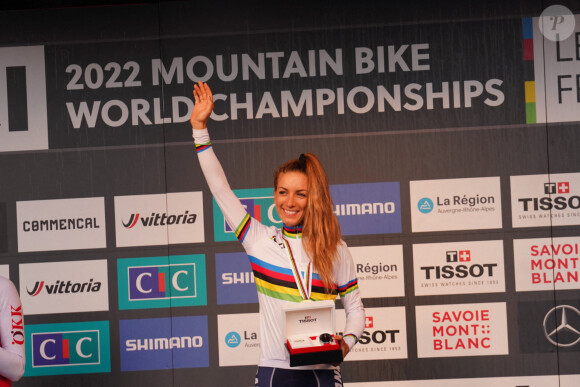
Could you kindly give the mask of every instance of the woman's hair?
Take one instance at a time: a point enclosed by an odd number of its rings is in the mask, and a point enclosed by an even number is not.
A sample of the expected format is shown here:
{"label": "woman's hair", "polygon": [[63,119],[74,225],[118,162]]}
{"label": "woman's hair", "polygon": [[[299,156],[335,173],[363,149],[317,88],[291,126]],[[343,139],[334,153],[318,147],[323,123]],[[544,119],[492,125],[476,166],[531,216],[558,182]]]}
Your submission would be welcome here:
{"label": "woman's hair", "polygon": [[280,174],[288,172],[300,172],[306,174],[308,183],[307,204],[303,220],[303,245],[323,282],[326,289],[330,291],[334,279],[332,272],[334,262],[337,257],[338,245],[341,241],[341,233],[338,221],[333,211],[333,206],[327,176],[322,165],[317,157],[311,153],[301,154],[298,159],[291,160],[282,165],[274,173],[274,189],[276,190]]}

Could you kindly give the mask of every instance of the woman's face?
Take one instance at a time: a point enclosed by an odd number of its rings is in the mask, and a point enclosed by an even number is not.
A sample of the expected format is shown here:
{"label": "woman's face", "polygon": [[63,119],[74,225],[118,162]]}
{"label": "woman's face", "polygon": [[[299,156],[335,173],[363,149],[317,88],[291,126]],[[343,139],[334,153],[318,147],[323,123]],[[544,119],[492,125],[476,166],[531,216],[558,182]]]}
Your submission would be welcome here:
{"label": "woman's face", "polygon": [[302,222],[308,199],[308,182],[307,177],[303,172],[291,171],[290,172],[282,173],[278,176],[277,187],[274,194],[274,200],[278,214],[285,225],[290,227],[298,225]]}

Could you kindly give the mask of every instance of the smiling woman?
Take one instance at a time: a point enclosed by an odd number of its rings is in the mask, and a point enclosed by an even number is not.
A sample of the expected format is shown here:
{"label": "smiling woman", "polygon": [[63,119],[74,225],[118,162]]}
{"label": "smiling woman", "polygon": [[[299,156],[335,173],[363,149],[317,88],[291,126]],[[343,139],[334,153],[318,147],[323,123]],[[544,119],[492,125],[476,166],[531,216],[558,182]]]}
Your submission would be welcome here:
{"label": "smiling woman", "polygon": [[194,86],[195,105],[191,117],[194,138],[201,167],[211,191],[225,218],[248,254],[254,275],[260,304],[260,356],[256,381],[259,386],[287,386],[306,385],[318,381],[320,386],[338,386],[343,384],[338,364],[315,364],[296,367],[291,367],[288,353],[285,347],[286,335],[284,331],[283,309],[304,301],[335,300],[339,294],[346,313],[345,336],[334,336],[341,347],[343,358],[357,342],[364,329],[365,314],[361,299],[353,260],[346,245],[341,239],[339,223],[333,211],[327,176],[318,158],[308,153],[287,162],[278,168],[274,175],[274,198],[276,209],[284,224],[283,229],[268,227],[251,217],[230,188],[222,168],[213,151],[206,124],[213,109],[213,96],[208,86],[201,82]]}

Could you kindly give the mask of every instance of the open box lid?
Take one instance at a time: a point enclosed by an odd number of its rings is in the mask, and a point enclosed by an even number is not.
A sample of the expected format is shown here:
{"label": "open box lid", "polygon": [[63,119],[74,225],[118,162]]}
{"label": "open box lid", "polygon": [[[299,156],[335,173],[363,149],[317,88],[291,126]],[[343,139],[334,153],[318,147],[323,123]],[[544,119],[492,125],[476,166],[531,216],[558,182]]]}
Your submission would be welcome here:
{"label": "open box lid", "polygon": [[335,305],[333,300],[324,300],[322,301],[305,301],[298,303],[288,305],[283,307],[284,319],[284,329],[287,338],[299,335],[310,335],[324,333],[329,333],[334,335],[335,331]]}

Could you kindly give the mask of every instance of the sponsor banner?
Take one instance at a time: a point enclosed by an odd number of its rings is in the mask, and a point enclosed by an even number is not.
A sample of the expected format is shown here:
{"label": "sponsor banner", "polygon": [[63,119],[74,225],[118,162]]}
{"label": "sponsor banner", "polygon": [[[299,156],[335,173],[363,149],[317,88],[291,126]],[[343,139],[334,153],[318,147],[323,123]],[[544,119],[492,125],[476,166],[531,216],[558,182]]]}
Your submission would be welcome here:
{"label": "sponsor banner", "polygon": [[512,217],[512,224],[514,228],[525,227],[545,227],[571,225],[580,225],[580,173],[565,173],[563,174],[552,174],[512,176],[510,178]]}
{"label": "sponsor banner", "polygon": [[508,345],[506,303],[482,303],[478,304],[434,305],[416,306],[417,336],[418,358],[447,357],[482,356],[491,355],[505,355],[509,354]]}
{"label": "sponsor banner", "polygon": [[45,57],[44,46],[23,46],[19,47],[0,47],[0,152],[48,149],[48,131]]}
{"label": "sponsor banner", "polygon": [[350,247],[349,249],[355,264],[360,292],[362,298],[374,298],[401,297],[405,296],[404,279],[403,250],[402,245],[394,245],[390,246],[384,245],[382,246],[372,246]]}
{"label": "sponsor banner", "polygon": [[260,348],[260,338],[258,330],[259,324],[259,313],[250,313],[248,314],[236,314],[218,315],[218,334],[219,366],[228,366],[257,365],[258,363]]}
{"label": "sponsor banner", "polygon": [[89,260],[85,261],[77,261],[19,264],[20,278],[20,296],[27,315],[63,313],[72,313],[94,311],[109,311],[108,279],[107,260]]}
{"label": "sponsor banner", "polygon": [[106,225],[104,203],[104,198],[100,197],[93,198],[63,199],[31,201],[20,201],[16,203],[17,213],[18,252],[24,252],[66,250],[106,248]]}
{"label": "sponsor banner", "polygon": [[0,276],[2,276],[8,279],[10,278],[9,273],[9,265],[0,265]]}
{"label": "sponsor banner", "polygon": [[92,321],[71,323],[34,325],[26,325],[25,333],[27,341],[25,375],[26,376],[98,373],[110,372],[110,338],[108,321]]}
{"label": "sponsor banner", "polygon": [[535,111],[534,121],[528,120],[529,123],[544,123],[580,121],[580,100],[578,96],[580,89],[578,74],[578,36],[580,32],[580,15],[573,15],[566,7],[556,6],[561,9],[546,9],[542,16],[524,20],[524,26],[529,23],[530,36],[533,40],[533,54],[534,80],[526,82],[526,87],[534,91],[535,98],[526,100],[527,104],[532,104]]}
{"label": "sponsor banner", "polygon": [[225,304],[253,303],[258,303],[257,292],[253,272],[246,253],[239,252],[237,253],[216,253],[215,257],[216,273],[217,295],[217,301],[218,305]]}
{"label": "sponsor banner", "polygon": [[121,357],[121,371],[159,370],[168,369],[186,368],[209,367],[208,316],[188,316],[184,317],[125,320],[119,321]]}
{"label": "sponsor banner", "polygon": [[[282,223],[275,207],[273,192],[273,188],[265,188],[261,189],[250,189],[234,190],[234,192],[250,216],[267,226],[275,226],[281,229]],[[227,223],[214,197],[213,200],[214,234],[215,241],[237,241],[233,230]],[[239,225],[231,225],[235,228]]]}
{"label": "sponsor banner", "polygon": [[141,309],[207,305],[205,256],[201,254],[187,255],[163,257],[135,258],[124,258],[117,261],[119,309]]}
{"label": "sponsor banner", "polygon": [[340,223],[341,230],[343,235],[355,235],[400,233],[402,230],[400,200],[400,182],[382,182],[380,183],[352,184],[334,185],[330,187],[336,215]]}
{"label": "sponsor banner", "polygon": [[580,289],[579,272],[579,253],[580,237],[562,237],[556,238],[514,239],[514,264],[516,291],[546,291]]}
{"label": "sponsor banner", "polygon": [[574,387],[580,385],[580,375],[545,375],[541,376],[522,376],[506,377],[447,379],[419,380],[397,381],[363,382],[365,383],[345,383],[344,387],[365,387],[367,386],[376,387],[439,387],[443,386],[448,387],[464,387],[466,386],[475,387]]}
{"label": "sponsor banner", "polygon": [[[407,346],[407,339],[405,307],[366,308],[365,328],[359,340],[346,357],[346,361],[374,360],[387,359],[406,359],[408,355]],[[346,321],[345,314],[343,309],[336,309],[336,327],[339,334],[343,334],[342,331]]]}
{"label": "sponsor banner", "polygon": [[475,242],[461,242],[422,244],[413,244],[413,257],[415,289],[415,295],[419,296],[432,295],[487,293],[505,292],[505,270],[503,248],[503,241],[479,241]]}
{"label": "sponsor banner", "polygon": [[502,227],[500,181],[499,177],[485,177],[481,178],[447,179],[438,180],[410,181],[411,208],[412,232],[468,230],[475,229],[493,229]]}
{"label": "sponsor banner", "polygon": [[[341,229],[343,235],[360,235],[367,234],[400,233],[402,229],[401,222],[400,197],[399,182],[389,183],[347,184],[329,186],[334,204],[334,211],[339,221]],[[275,207],[273,189],[255,189],[233,190],[251,216],[268,226],[282,227],[282,223]],[[233,230],[226,222],[214,198],[214,233],[216,241],[236,241]]]}
{"label": "sponsor banner", "polygon": [[554,300],[548,301],[520,302],[518,305],[518,329],[520,348],[522,353],[554,353],[555,351],[562,352],[580,352],[580,303],[577,299],[570,299],[558,300],[556,304]]}
{"label": "sponsor banner", "polygon": [[183,192],[181,193],[174,193],[147,195],[119,196],[114,197],[115,207],[116,246],[121,247],[175,244],[204,242],[203,192]]}
{"label": "sponsor banner", "polygon": [[[318,29],[288,32],[268,32],[268,40],[259,35],[243,36],[236,34],[202,37],[164,38],[66,44],[52,44],[46,47],[47,89],[51,148],[106,146],[183,141],[190,140],[188,131],[183,130],[192,108],[191,85],[199,80],[211,82],[216,103],[211,125],[215,130],[215,140],[315,134],[347,133],[390,130],[432,128],[435,122],[448,128],[516,124],[521,123],[524,100],[522,71],[513,71],[522,67],[521,47],[515,42],[495,46],[507,36],[521,36],[521,21],[517,19],[488,20],[454,23],[405,24],[394,26],[373,26],[336,30]],[[493,55],[483,55],[473,44],[477,40],[481,47],[494,47]],[[454,36],[459,28],[461,34],[453,43],[441,36]],[[455,60],[459,46],[464,60]],[[164,47],[163,58],[159,58],[159,43]],[[355,118],[362,123],[358,127],[350,124]]]}

